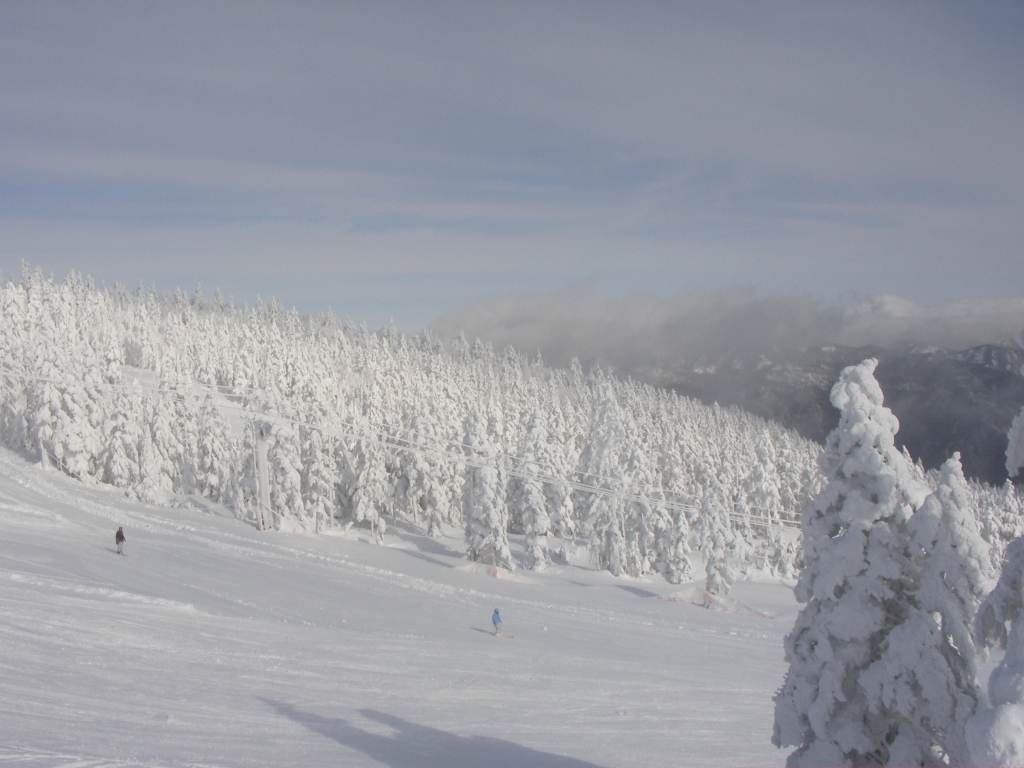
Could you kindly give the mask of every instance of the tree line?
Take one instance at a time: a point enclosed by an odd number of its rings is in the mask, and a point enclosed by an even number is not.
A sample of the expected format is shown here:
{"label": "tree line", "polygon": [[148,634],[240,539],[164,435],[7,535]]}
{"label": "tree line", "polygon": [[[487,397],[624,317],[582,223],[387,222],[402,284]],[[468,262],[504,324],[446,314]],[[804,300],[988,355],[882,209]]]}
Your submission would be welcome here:
{"label": "tree line", "polygon": [[[540,568],[578,544],[589,548],[595,565],[621,575],[663,574],[673,582],[691,576],[689,551],[698,547],[711,579],[726,583],[745,567],[793,578],[802,564],[800,540],[785,533],[826,481],[817,461],[821,447],[780,426],[732,408],[711,407],[667,391],[617,378],[605,369],[551,368],[510,348],[498,353],[482,342],[398,333],[392,324],[374,331],[325,313],[305,317],[273,301],[242,308],[219,296],[97,286],[73,272],[60,282],[26,267],[19,279],[0,280],[0,375],[0,435],[5,443],[84,481],[109,483],[140,499],[158,501],[170,494],[200,494],[251,520],[285,521],[313,530],[357,524],[382,537],[398,521],[432,536],[447,526],[465,530],[468,556],[498,565]],[[971,482],[967,488],[996,566],[1007,543],[1021,533],[1021,499],[1011,486],[997,489]],[[269,509],[261,509],[257,442],[267,451]],[[919,485],[934,488],[940,479],[905,457]],[[513,554],[508,535],[522,536],[522,550]]]}
{"label": "tree line", "polygon": [[[358,524],[381,536],[398,520],[430,535],[449,525],[465,529],[470,558],[542,568],[553,556],[550,539],[589,546],[596,564],[616,574],[662,573],[675,582],[689,574],[688,550],[706,528],[726,528],[749,563],[792,576],[799,561],[799,547],[781,534],[820,487],[816,445],[790,431],[735,409],[708,407],[679,395],[617,378],[605,369],[551,368],[510,348],[498,353],[482,342],[399,333],[392,324],[374,331],[327,314],[303,316],[272,301],[242,308],[221,297],[97,286],[73,272],[60,282],[25,267],[21,277],[0,282],[4,322],[0,332],[3,387],[0,426],[4,443],[86,482],[109,483],[138,498],[157,502],[167,494],[199,493],[250,520],[260,515],[257,441],[264,440],[269,472],[269,516],[311,529]],[[508,535],[522,535],[524,551],[512,557]]]}

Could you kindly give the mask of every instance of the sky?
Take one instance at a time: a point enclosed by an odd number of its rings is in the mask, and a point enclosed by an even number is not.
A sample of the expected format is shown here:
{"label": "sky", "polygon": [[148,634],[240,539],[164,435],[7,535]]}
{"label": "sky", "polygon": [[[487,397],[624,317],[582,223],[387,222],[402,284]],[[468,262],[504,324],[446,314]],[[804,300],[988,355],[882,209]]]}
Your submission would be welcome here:
{"label": "sky", "polygon": [[931,312],[1024,300],[1024,5],[1012,2],[704,3],[135,3],[88,2],[0,3],[0,272],[17,276],[22,260],[60,278],[73,269],[104,283],[222,291],[240,304],[271,296],[303,312],[332,311],[376,327],[392,318],[405,331],[475,321],[482,306],[542,306],[582,284],[597,306],[693,304],[685,297],[745,294],[764,301],[863,306],[890,296]]}
{"label": "sky", "polygon": [[889,295],[848,303],[828,302],[800,296],[773,296],[742,288],[702,292],[694,291],[666,298],[643,292],[620,297],[599,295],[597,280],[588,280],[550,292],[483,300],[447,311],[433,321],[430,330],[444,338],[464,333],[489,342],[497,351],[511,346],[532,357],[539,353],[546,364],[564,368],[576,357],[587,370],[596,362],[613,372],[659,386],[678,383],[680,370],[700,366],[757,361],[762,355],[777,362],[787,356],[776,353],[837,344],[855,347],[874,345],[903,351],[932,345],[956,351],[993,343],[1015,348],[1024,346],[1024,298],[940,302],[924,305]]}

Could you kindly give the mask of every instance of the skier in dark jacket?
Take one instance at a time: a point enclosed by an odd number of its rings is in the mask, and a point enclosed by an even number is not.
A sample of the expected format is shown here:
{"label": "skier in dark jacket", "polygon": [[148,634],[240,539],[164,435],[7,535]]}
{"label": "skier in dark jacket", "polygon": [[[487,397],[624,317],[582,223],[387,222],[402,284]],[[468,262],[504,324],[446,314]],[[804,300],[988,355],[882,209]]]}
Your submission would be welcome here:
{"label": "skier in dark jacket", "polygon": [[115,535],[115,541],[117,548],[117,554],[122,555],[123,553],[123,546],[126,539],[123,531],[123,527],[119,526],[119,527]]}

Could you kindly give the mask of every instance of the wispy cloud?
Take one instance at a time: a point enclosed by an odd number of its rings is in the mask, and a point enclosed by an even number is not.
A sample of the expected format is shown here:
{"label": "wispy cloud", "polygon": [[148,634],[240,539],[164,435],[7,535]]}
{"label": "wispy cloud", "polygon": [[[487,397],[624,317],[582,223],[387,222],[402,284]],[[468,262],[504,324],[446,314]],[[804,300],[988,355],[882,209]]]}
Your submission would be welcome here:
{"label": "wispy cloud", "polygon": [[829,297],[851,292],[905,295],[919,301],[1023,295],[1024,273],[1016,268],[1024,241],[1024,52],[1024,12],[1016,5],[901,5],[888,3],[760,5],[567,3],[555,4],[205,4],[59,3],[3,5],[0,16],[0,267],[9,273],[22,257],[59,272],[75,267],[102,277],[134,270],[144,279],[199,271],[197,280],[236,273],[319,276],[429,274],[450,276],[453,295],[432,305],[434,313],[456,304],[476,274],[548,274],[547,288],[564,282],[564,275],[625,272],[662,295],[740,285]]}
{"label": "wispy cloud", "polygon": [[770,296],[747,290],[691,293],[663,299],[646,294],[632,294],[623,298],[602,297],[596,292],[600,282],[595,278],[552,292],[481,302],[448,312],[432,323],[432,330],[446,337],[464,333],[470,338],[478,337],[501,349],[509,345],[531,355],[539,351],[548,362],[565,366],[574,357],[588,364],[598,361],[612,365],[620,374],[648,376],[653,372],[700,361],[720,361],[818,345],[836,344],[893,347],[929,344],[957,350],[985,343],[1011,343],[1024,326],[1024,299],[983,300],[923,305],[890,296],[849,304],[828,303],[809,298]]}

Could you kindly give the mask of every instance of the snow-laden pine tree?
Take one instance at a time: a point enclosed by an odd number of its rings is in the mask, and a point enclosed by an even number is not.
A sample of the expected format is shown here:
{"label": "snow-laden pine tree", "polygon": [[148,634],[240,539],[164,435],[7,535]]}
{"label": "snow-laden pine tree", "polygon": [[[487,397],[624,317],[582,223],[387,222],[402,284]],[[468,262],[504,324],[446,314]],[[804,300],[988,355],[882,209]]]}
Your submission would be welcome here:
{"label": "snow-laden pine tree", "polygon": [[423,526],[428,536],[436,536],[441,533],[443,524],[453,522],[453,502],[451,488],[457,487],[455,467],[452,460],[445,455],[450,449],[443,437],[432,414],[427,414],[424,409],[410,419],[410,428],[405,439],[410,450],[399,452],[396,458],[401,475],[405,478],[406,487],[404,505],[414,524]]}
{"label": "snow-laden pine tree", "polygon": [[977,667],[971,622],[991,582],[987,544],[981,539],[969,501],[958,453],[943,464],[939,486],[906,523],[918,572],[914,576],[917,585],[905,619],[890,631],[882,645],[882,654],[860,678],[874,710],[888,713],[899,734],[889,747],[889,764],[910,765],[939,764],[966,765],[972,764],[964,735],[966,723],[975,713],[982,693],[976,681]]}
{"label": "snow-laden pine tree", "polygon": [[693,528],[696,538],[696,542],[704,558],[705,564],[705,606],[710,607],[713,597],[728,594],[738,574],[735,559],[735,537],[731,529],[728,506],[723,499],[724,493],[721,488],[716,487],[709,490],[702,501],[697,521]]}
{"label": "snow-laden pine tree", "polygon": [[679,583],[691,577],[691,569],[688,557],[689,549],[689,526],[685,511],[679,508],[670,511],[664,504],[656,503],[652,515],[652,531],[653,541],[651,547],[653,558],[653,569],[663,574],[669,583]]}
{"label": "snow-laden pine tree", "polygon": [[305,505],[305,513],[307,520],[312,520],[315,532],[320,532],[333,524],[334,516],[335,480],[336,468],[331,441],[325,438],[320,429],[303,427],[300,431],[303,468],[301,480],[302,484],[302,495]]}
{"label": "snow-laden pine tree", "polygon": [[541,457],[548,439],[544,418],[539,410],[535,410],[519,444],[517,475],[509,482],[509,498],[510,514],[525,535],[525,545],[527,553],[527,569],[544,570],[549,560],[546,542],[552,524],[547,509],[548,500],[544,490],[544,482],[538,477],[550,475],[551,469],[541,465]]}
{"label": "snow-laden pine tree", "polygon": [[465,539],[467,546],[467,557],[471,560],[502,567],[512,570],[514,566],[507,537],[508,514],[505,499],[505,489],[499,465],[500,460],[487,429],[487,420],[478,409],[473,409],[466,420],[464,444],[466,453],[466,479],[463,490],[465,529]]}
{"label": "snow-laden pine tree", "polygon": [[94,356],[71,345],[62,352],[58,370],[65,383],[61,386],[62,392],[50,441],[50,452],[62,470],[79,479],[90,480],[98,473],[98,458],[103,449],[104,439],[103,432],[105,396],[101,389],[102,382],[100,366]]}
{"label": "snow-laden pine tree", "polygon": [[212,396],[207,394],[198,412],[198,427],[195,454],[195,465],[192,472],[196,492],[214,501],[226,504],[232,504],[237,493],[235,478],[239,461],[239,446]]}
{"label": "snow-laden pine tree", "polygon": [[141,482],[140,449],[141,432],[144,427],[144,412],[142,396],[136,383],[131,389],[116,390],[108,415],[109,422],[106,429],[109,437],[101,459],[103,470],[103,481],[123,489],[130,498],[134,498]]}
{"label": "snow-laden pine tree", "polygon": [[141,403],[143,415],[138,438],[138,460],[140,480],[137,486],[134,490],[138,498],[151,502],[157,502],[159,493],[157,485],[160,463],[153,444],[153,438],[150,423],[154,409],[152,399],[146,396]]}
{"label": "snow-laden pine tree", "polygon": [[782,506],[779,476],[777,469],[777,454],[770,436],[767,432],[762,433],[754,448],[757,461],[752,462],[748,473],[743,480],[743,488],[748,506],[755,520],[764,519],[775,523],[779,520]]}
{"label": "snow-laden pine tree", "polygon": [[[70,377],[66,376],[60,362],[62,358],[58,331],[51,315],[44,307],[29,304],[29,322],[34,322],[29,338],[29,343],[34,346],[33,378],[25,378],[25,403],[23,410],[24,427],[15,431],[24,438],[26,447],[36,454],[43,468],[51,466],[53,461],[53,439],[62,410],[63,395]],[[38,293],[30,291],[29,300],[39,302]]]}
{"label": "snow-laden pine tree", "polygon": [[296,429],[290,421],[275,420],[271,426],[268,442],[268,455],[270,479],[271,503],[275,515],[293,520],[313,523],[306,518],[306,509],[302,495],[302,474],[303,468],[299,438]]}
{"label": "snow-laden pine tree", "polygon": [[637,451],[636,425],[619,401],[612,382],[605,379],[601,386],[591,421],[588,446],[580,458],[583,482],[599,490],[592,492],[584,492],[577,507],[585,510],[584,531],[589,534],[591,553],[599,568],[615,575],[639,576],[648,570],[650,562],[646,555],[648,533],[642,516],[651,506],[645,501],[639,501],[632,480],[647,477],[645,463]]}
{"label": "snow-laden pine tree", "polygon": [[566,422],[562,408],[553,397],[546,410],[548,420],[547,439],[540,446],[539,463],[541,467],[547,467],[551,475],[557,479],[553,482],[548,482],[543,485],[543,490],[547,500],[547,510],[551,533],[564,538],[575,537],[576,527],[572,497],[572,488],[567,480],[573,477],[578,451],[574,440],[569,439],[569,428]]}
{"label": "snow-laden pine tree", "polygon": [[150,401],[148,428],[140,438],[140,469],[142,477],[140,495],[145,500],[154,502],[160,499],[162,495],[180,490],[186,458],[185,447],[182,442],[178,423],[174,389],[162,382],[159,394]]}
{"label": "snow-laden pine tree", "polygon": [[257,447],[259,427],[254,420],[245,424],[239,449],[239,463],[236,479],[236,495],[232,502],[232,508],[236,517],[254,522],[258,530],[263,530],[263,513],[260,508]]}
{"label": "snow-laden pine tree", "polygon": [[976,507],[978,520],[982,537],[989,545],[990,562],[994,570],[998,571],[1002,565],[1005,550],[1009,543],[1024,534],[1024,501],[1011,481],[1007,479],[1003,486],[997,488],[974,481],[969,485]]}
{"label": "snow-laden pine tree", "polygon": [[755,556],[758,569],[773,576],[788,579],[797,578],[802,554],[798,542],[788,539],[782,527],[770,527],[765,538],[761,542]]}
{"label": "snow-laden pine tree", "polygon": [[[1024,407],[1014,419],[1008,434],[1008,445],[1006,455],[1006,468],[1010,477],[1014,477],[1024,466]],[[1024,329],[1017,337],[1017,343],[1024,348]],[[1020,371],[1024,376],[1024,365]]]}
{"label": "snow-laden pine tree", "polygon": [[176,489],[178,493],[188,494],[195,493],[197,485],[196,476],[196,469],[198,462],[198,445],[200,437],[201,422],[199,416],[200,404],[192,388],[192,381],[186,369],[186,364],[182,362],[182,368],[179,372],[177,381],[174,387],[175,419],[174,425],[181,447],[181,472]]}
{"label": "snow-laden pine tree", "polygon": [[368,422],[361,420],[358,425],[361,435],[346,445],[339,446],[337,462],[344,508],[352,522],[365,525],[370,528],[376,540],[380,542],[387,529],[387,524],[383,516],[392,497],[392,490],[386,464],[385,450]]}
{"label": "snow-laden pine tree", "polygon": [[1024,537],[1020,537],[1006,548],[1004,564],[997,585],[979,608],[975,620],[974,636],[979,648],[1005,648],[1004,656],[988,680],[989,707],[978,712],[967,724],[966,737],[974,765],[982,766],[1024,766],[1024,614]]}
{"label": "snow-laden pine tree", "polygon": [[25,291],[12,282],[0,285],[0,373],[0,438],[6,446],[21,448],[25,446],[25,434],[24,409],[19,405],[26,388],[26,382],[22,377],[28,368],[27,351],[27,296]]}
{"label": "snow-laden pine tree", "polygon": [[828,483],[804,512],[802,523],[805,566],[795,590],[798,601],[805,604],[784,644],[789,670],[776,699],[773,744],[798,747],[786,761],[791,766],[923,764],[916,754],[910,763],[898,762],[909,757],[916,734],[903,732],[904,719],[897,709],[880,702],[863,678],[873,662],[882,656],[889,633],[906,620],[914,608],[914,561],[907,524],[913,512],[908,492],[909,470],[901,453],[893,445],[899,422],[883,404],[883,394],[872,374],[878,361],[868,360],[843,370],[830,395],[832,404],[841,411],[839,426],[829,434],[820,462]]}

